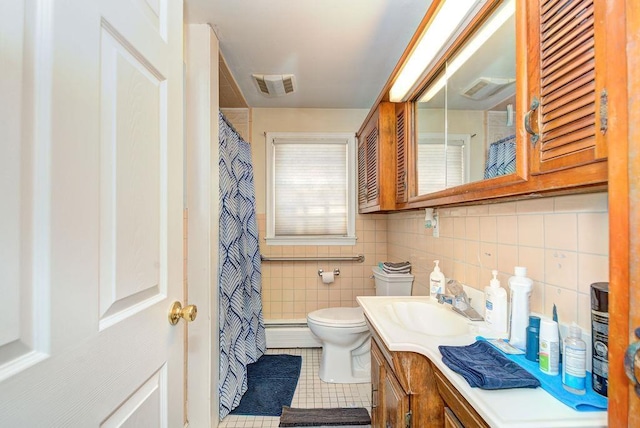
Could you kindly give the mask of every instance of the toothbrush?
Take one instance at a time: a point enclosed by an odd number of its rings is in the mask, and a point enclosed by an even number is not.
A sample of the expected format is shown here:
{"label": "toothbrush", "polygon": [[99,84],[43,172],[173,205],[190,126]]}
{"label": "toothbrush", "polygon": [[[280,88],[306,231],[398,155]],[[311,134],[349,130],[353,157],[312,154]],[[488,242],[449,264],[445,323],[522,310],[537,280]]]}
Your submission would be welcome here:
{"label": "toothbrush", "polygon": [[559,347],[559,363],[561,364],[562,363],[563,345],[562,347],[563,342],[560,330],[560,326],[558,321],[558,317],[557,310],[555,302],[553,305],[553,319],[557,324],[558,330],[558,334],[560,346]]}

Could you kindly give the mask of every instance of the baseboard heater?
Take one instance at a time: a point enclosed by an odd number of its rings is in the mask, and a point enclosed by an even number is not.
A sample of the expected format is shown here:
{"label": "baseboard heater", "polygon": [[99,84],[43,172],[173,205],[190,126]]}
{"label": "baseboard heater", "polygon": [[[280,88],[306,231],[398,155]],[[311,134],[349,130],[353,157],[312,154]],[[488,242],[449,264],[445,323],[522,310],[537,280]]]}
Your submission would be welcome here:
{"label": "baseboard heater", "polygon": [[321,343],[310,330],[305,319],[275,319],[271,320],[265,320],[265,324],[266,342],[267,348],[304,348],[321,347]]}

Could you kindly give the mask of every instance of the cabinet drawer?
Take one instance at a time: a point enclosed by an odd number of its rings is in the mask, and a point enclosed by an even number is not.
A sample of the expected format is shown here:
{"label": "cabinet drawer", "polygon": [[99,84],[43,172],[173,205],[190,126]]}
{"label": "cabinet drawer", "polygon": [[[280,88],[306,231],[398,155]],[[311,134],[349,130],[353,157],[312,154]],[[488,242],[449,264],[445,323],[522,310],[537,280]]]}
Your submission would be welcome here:
{"label": "cabinet drawer", "polygon": [[[447,407],[449,407],[454,414],[457,420],[466,428],[483,427],[489,427],[475,410],[457,391],[444,375],[434,366],[433,368],[439,392]],[[449,425],[453,426],[457,425]]]}

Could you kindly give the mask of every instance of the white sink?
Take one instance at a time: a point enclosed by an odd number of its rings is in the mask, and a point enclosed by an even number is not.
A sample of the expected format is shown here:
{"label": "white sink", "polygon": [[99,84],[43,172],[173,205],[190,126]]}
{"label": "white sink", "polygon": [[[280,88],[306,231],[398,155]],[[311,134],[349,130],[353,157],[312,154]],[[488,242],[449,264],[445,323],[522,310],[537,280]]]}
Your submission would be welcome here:
{"label": "white sink", "polygon": [[450,307],[435,302],[427,301],[414,302],[402,301],[389,303],[385,308],[391,320],[399,325],[403,328],[414,332],[432,336],[454,336],[464,334],[469,332],[469,321],[460,315],[453,312]]}

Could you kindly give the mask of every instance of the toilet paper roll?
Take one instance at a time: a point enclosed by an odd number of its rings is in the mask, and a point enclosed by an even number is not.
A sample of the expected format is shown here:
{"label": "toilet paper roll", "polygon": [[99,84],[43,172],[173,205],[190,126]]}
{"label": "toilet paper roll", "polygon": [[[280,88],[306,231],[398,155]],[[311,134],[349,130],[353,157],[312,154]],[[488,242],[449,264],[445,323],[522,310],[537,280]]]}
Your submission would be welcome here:
{"label": "toilet paper roll", "polygon": [[325,284],[330,284],[334,282],[334,273],[332,272],[323,272],[321,273],[322,281]]}

